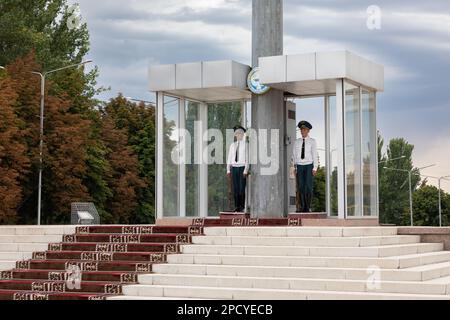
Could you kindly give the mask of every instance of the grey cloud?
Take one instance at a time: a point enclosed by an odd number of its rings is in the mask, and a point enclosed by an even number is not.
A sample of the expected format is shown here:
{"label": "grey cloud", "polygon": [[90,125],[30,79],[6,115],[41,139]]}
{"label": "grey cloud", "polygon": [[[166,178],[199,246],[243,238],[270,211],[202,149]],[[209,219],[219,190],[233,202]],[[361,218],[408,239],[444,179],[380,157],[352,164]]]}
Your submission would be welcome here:
{"label": "grey cloud", "polygon": [[[431,133],[442,134],[448,126],[447,119],[450,119],[450,105],[448,96],[450,61],[449,50],[439,49],[450,42],[450,34],[448,30],[433,29],[413,21],[409,22],[395,20],[394,12],[425,13],[442,14],[450,18],[450,1],[445,0],[423,1],[418,0],[412,1],[320,0],[285,0],[285,34],[291,39],[301,41],[305,39],[336,43],[363,55],[369,55],[379,63],[394,67],[394,72],[405,72],[411,76],[386,78],[386,92],[379,94],[379,110],[378,123],[381,130],[387,137],[406,136],[413,142],[424,144],[425,140],[416,128],[424,121],[432,123]],[[100,67],[100,84],[112,87],[112,91],[101,96],[106,99],[120,92],[132,96],[151,99],[153,95],[147,91],[146,71],[149,63],[177,63],[203,60],[234,59],[245,63],[249,61],[251,53],[239,53],[232,44],[214,39],[210,27],[224,27],[239,26],[243,30],[251,30],[251,0],[230,1],[230,6],[194,10],[186,5],[186,1],[167,0],[164,10],[160,10],[162,1],[81,0],[81,11],[91,31],[92,50],[90,55]],[[172,22],[202,22],[206,36],[197,36],[178,30],[155,30],[122,27],[127,23],[144,24],[145,21]],[[380,6],[384,16],[382,30],[370,31],[366,28],[365,12],[367,7],[373,4]],[[316,15],[314,20],[302,14],[311,8]],[[243,35],[237,32],[235,36],[238,40]],[[180,24],[181,29],[186,24]]]}

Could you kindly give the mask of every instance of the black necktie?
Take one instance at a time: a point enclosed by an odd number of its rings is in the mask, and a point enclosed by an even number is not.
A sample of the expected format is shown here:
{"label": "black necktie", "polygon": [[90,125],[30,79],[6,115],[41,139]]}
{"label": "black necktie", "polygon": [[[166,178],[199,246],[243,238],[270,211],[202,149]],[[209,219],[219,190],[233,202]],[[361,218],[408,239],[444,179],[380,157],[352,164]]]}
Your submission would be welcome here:
{"label": "black necktie", "polygon": [[237,142],[236,153],[235,158],[235,162],[237,163],[239,159],[239,142]]}
{"label": "black necktie", "polygon": [[305,158],[305,139],[303,139],[302,149],[301,158],[303,161]]}

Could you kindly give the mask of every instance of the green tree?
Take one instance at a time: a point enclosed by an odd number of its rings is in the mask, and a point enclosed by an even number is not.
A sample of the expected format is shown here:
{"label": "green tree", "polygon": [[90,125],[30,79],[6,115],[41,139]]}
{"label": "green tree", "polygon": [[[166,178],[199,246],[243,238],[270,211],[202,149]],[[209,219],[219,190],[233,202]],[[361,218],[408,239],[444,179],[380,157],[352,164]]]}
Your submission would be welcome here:
{"label": "green tree", "polygon": [[[48,82],[45,102],[46,108],[43,159],[43,168],[42,223],[64,223],[69,221],[70,202],[91,200],[82,181],[86,170],[86,155],[85,146],[88,141],[89,131],[91,123],[79,114],[70,112],[71,98],[62,92],[58,94],[52,93],[52,83]],[[24,179],[23,186],[27,201],[20,206],[19,213],[22,223],[34,223],[36,218],[37,188],[37,173],[39,169],[39,118],[35,116],[39,113],[39,79],[35,77],[30,77],[31,70],[39,70],[40,66],[36,63],[34,54],[32,53],[18,60],[9,65],[8,72],[13,82],[17,97],[14,105],[15,111],[23,126],[19,128],[25,139],[27,151],[32,161],[31,171]]]}
{"label": "green tree", "polygon": [[106,178],[109,188],[112,192],[112,196],[108,198],[105,207],[108,214],[105,218],[104,223],[118,223],[129,224],[135,222],[135,216],[138,206],[138,190],[145,187],[145,183],[139,176],[138,168],[139,166],[138,159],[131,146],[128,145],[128,135],[126,129],[117,128],[114,123],[114,119],[109,115],[105,115],[103,119],[102,138],[107,148],[106,158],[111,166],[111,170]]}
{"label": "green tree", "polygon": [[190,161],[187,161],[186,168],[186,216],[198,216],[199,212],[199,193],[198,195],[200,166],[195,163],[195,149],[194,145],[195,133],[195,122],[199,120],[199,104],[195,102],[188,101],[186,105],[186,129],[189,133],[191,137],[191,146],[187,145],[186,148],[190,148]]}
{"label": "green tree", "polygon": [[[28,153],[32,155],[33,163],[31,170],[24,183],[25,199],[20,208],[21,222],[31,223],[35,215],[38,167],[36,161],[39,106],[39,77],[30,74],[30,71],[46,71],[81,62],[89,52],[89,32],[85,23],[72,27],[70,23],[74,16],[66,0],[2,0],[0,4],[0,65],[5,65],[21,63],[26,64],[30,62],[26,57],[33,51],[35,58],[33,64],[21,68],[24,72],[14,75],[19,96],[15,111],[27,128],[25,135],[28,148]],[[63,109],[66,116],[74,115],[71,119],[77,119],[76,124],[88,124],[84,121],[89,119],[89,125],[83,128],[83,137],[87,132],[87,139],[79,147],[78,154],[85,155],[87,170],[83,170],[81,179],[94,200],[102,199],[110,193],[105,182],[104,175],[109,169],[108,164],[104,159],[105,147],[100,139],[101,121],[97,106],[99,102],[94,99],[95,94],[105,89],[96,87],[97,68],[86,74],[83,68],[72,68],[49,75],[47,85],[47,97],[62,97],[70,103]],[[44,210],[61,210],[50,207],[44,198]],[[52,181],[45,177],[43,189],[49,191],[47,183]],[[70,203],[65,203],[63,211],[70,207]],[[78,175],[77,171],[69,171],[68,174]]]}
{"label": "green tree", "polygon": [[[69,23],[74,17],[71,7],[67,4],[67,0],[1,0],[0,5],[0,26],[0,65],[8,65],[18,58],[22,57],[34,51],[36,55],[36,62],[46,71],[81,62],[89,52],[89,32],[86,23],[72,27]],[[90,73],[86,74],[80,69],[70,69],[51,75],[54,82],[53,90],[58,92],[63,91],[73,99],[72,108],[83,109],[83,105],[90,105],[92,101],[88,101],[100,90],[95,89],[98,68],[94,68]]]}
{"label": "green tree", "polygon": [[155,184],[154,186],[155,177],[155,108],[146,106],[144,103],[138,104],[130,102],[119,93],[119,96],[109,101],[102,110],[105,115],[111,118],[116,128],[122,130],[126,130],[127,140],[127,146],[131,147],[133,154],[137,156],[138,162],[138,175],[143,182],[142,186],[136,189],[137,202],[138,204],[132,220],[135,223],[153,223],[155,220],[155,200]]}
{"label": "green tree", "polygon": [[[410,220],[409,211],[409,179],[407,171],[412,171],[412,191],[416,190],[421,179],[418,170],[414,168],[412,158],[414,147],[402,138],[391,139],[388,145],[386,155],[379,151],[379,187],[380,209],[380,222],[384,223],[400,225],[408,225]],[[378,148],[382,151],[383,140],[379,135],[378,142]]]}
{"label": "green tree", "polygon": [[[234,201],[231,192],[231,179],[228,179],[226,175],[226,158],[225,157],[228,153],[230,146],[224,141],[222,151],[225,159],[221,159],[225,164],[213,164],[208,166],[208,202],[209,214],[213,216],[225,211],[229,211],[234,209]],[[237,125],[241,123],[242,115],[242,110],[240,102],[236,103],[226,103],[212,104],[208,105],[208,129],[217,129],[221,131],[223,137],[226,137],[226,130],[232,129]],[[251,174],[251,167],[250,169],[250,175],[248,179],[252,179]],[[210,143],[214,142],[211,139]]]}
{"label": "green tree", "polygon": [[314,178],[314,182],[313,193],[312,208],[313,212],[326,212],[326,171],[324,167],[319,167],[316,177]]}
{"label": "green tree", "polygon": [[[438,188],[434,186],[428,185],[426,179],[419,188],[415,192],[413,196],[414,202],[413,201],[414,223],[415,226],[439,226],[439,203]],[[450,214],[450,195],[441,190],[442,204],[443,226],[448,226]]]}

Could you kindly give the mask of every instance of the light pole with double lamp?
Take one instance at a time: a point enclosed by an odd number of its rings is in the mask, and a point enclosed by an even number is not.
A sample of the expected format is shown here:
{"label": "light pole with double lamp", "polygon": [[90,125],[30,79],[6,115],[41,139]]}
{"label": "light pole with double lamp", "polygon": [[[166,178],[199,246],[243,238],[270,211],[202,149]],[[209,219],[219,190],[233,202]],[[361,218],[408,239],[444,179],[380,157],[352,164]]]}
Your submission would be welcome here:
{"label": "light pole with double lamp", "polygon": [[435,177],[433,176],[421,175],[428,178],[438,179],[438,192],[439,210],[439,226],[442,227],[442,205],[441,200],[442,202],[441,195],[442,192],[441,187],[441,181],[444,180],[449,180],[450,182],[450,175],[448,176]]}
{"label": "light pole with double lamp", "polygon": [[151,107],[157,106],[156,105],[156,103],[151,101],[144,100],[130,97],[125,97],[126,100],[134,102],[143,103],[147,106],[147,105]]}
{"label": "light pole with double lamp", "polygon": [[31,73],[40,76],[41,83],[40,102],[40,132],[39,155],[39,170],[38,193],[37,221],[37,225],[41,225],[41,213],[42,191],[42,184],[43,150],[44,126],[44,118],[45,96],[45,84],[47,76],[56,72],[64,70],[71,68],[75,68],[79,66],[87,64],[93,62],[90,60],[79,63],[71,65],[53,70],[42,73],[40,72],[33,72]]}
{"label": "light pole with double lamp", "polygon": [[[413,208],[412,189],[412,173],[415,169],[407,170],[403,169],[399,169],[395,168],[384,167],[384,169],[390,170],[403,172],[407,172],[408,173],[409,189],[409,196],[410,214],[411,226],[414,226],[413,215]],[[435,166],[435,164],[427,166],[426,166],[416,169],[418,170],[420,170]]]}
{"label": "light pole with double lamp", "polygon": [[378,164],[386,163],[389,162],[402,159],[406,158],[406,156],[402,156],[397,158],[391,159],[390,159],[378,162]]}

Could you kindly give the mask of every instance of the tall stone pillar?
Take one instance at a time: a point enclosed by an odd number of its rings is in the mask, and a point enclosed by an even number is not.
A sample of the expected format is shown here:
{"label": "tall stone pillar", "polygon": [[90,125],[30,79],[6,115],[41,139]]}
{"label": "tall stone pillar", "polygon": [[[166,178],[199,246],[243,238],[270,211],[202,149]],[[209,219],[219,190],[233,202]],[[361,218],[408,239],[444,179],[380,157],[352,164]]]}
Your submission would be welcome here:
{"label": "tall stone pillar", "polygon": [[[252,95],[252,128],[256,130],[265,129],[269,132],[267,141],[271,141],[271,130],[274,129],[278,130],[278,141],[273,145],[269,145],[268,149],[270,154],[273,148],[279,149],[279,171],[274,175],[267,175],[261,174],[262,167],[266,167],[259,162],[252,165],[251,201],[250,210],[252,217],[281,217],[284,215],[286,200],[286,180],[285,167],[286,157],[284,153],[285,119],[283,91],[271,89],[269,92],[263,95]],[[283,0],[253,0],[253,23],[252,46],[252,61],[253,67],[258,67],[258,57],[279,55],[283,55]]]}

